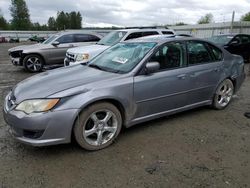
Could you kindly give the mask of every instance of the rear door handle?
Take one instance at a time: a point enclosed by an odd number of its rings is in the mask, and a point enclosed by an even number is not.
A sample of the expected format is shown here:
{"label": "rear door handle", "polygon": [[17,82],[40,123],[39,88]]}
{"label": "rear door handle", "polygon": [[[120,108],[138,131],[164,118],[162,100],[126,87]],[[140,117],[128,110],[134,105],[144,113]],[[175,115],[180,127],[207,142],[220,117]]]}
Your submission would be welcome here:
{"label": "rear door handle", "polygon": [[182,80],[186,79],[186,74],[180,74],[182,75],[179,75],[176,77]]}

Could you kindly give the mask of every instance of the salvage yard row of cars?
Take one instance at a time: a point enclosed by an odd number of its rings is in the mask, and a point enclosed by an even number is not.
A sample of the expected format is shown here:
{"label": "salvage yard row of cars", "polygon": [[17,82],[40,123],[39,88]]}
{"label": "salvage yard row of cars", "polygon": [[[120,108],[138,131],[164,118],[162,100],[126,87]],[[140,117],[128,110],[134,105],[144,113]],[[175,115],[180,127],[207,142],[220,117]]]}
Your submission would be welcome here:
{"label": "salvage yard row of cars", "polygon": [[[210,106],[219,110],[224,109],[231,101],[233,96],[239,89],[245,79],[244,66],[244,59],[240,56],[231,54],[227,50],[208,41],[189,37],[176,37],[173,31],[167,29],[165,34],[165,30],[151,29],[151,36],[142,34],[150,31],[143,29],[132,29],[115,31],[107,35],[96,44],[79,48],[84,51],[69,50],[65,61],[66,65],[77,64],[73,66],[68,66],[38,74],[21,82],[14,87],[5,98],[4,113],[5,120],[10,127],[13,135],[18,141],[35,146],[39,146],[69,143],[74,138],[81,147],[88,150],[99,150],[107,147],[116,139],[123,127],[129,127],[142,122],[179,112],[202,106]],[[50,38],[48,43],[52,46],[59,46],[57,39]],[[20,58],[19,63],[26,63],[24,58]],[[133,33],[136,37],[128,38]]]}

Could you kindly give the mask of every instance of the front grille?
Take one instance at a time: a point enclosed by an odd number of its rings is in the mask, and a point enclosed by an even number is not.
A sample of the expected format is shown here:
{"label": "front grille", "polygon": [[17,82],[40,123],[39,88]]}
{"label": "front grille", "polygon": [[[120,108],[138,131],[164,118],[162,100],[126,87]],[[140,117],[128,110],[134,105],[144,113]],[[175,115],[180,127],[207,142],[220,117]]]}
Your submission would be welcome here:
{"label": "front grille", "polygon": [[13,58],[20,58],[22,53],[22,51],[12,51],[14,52],[10,52],[9,55]]}
{"label": "front grille", "polygon": [[75,62],[75,54],[73,54],[68,52],[67,51],[66,56],[70,63],[71,62]]}

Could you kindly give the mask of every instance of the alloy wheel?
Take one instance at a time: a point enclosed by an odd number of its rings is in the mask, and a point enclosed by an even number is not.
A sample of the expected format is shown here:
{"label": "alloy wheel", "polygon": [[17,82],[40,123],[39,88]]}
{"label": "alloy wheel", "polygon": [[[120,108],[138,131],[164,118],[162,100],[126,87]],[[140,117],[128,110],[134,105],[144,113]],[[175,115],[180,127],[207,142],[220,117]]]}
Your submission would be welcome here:
{"label": "alloy wheel", "polygon": [[83,132],[83,136],[87,143],[93,146],[100,146],[106,143],[112,139],[115,135],[117,131],[118,127],[118,121],[116,116],[112,111],[108,110],[98,110],[100,111],[93,112],[88,118],[84,127]]}

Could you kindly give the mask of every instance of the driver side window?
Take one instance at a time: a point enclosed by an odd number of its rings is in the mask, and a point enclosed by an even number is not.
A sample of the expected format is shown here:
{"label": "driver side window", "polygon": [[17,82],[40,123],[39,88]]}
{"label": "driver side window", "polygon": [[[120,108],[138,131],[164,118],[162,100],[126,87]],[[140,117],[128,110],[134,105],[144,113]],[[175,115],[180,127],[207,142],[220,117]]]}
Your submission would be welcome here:
{"label": "driver side window", "polygon": [[72,34],[69,34],[61,36],[59,39],[56,40],[61,44],[68,43],[74,43],[75,42],[74,39],[74,35]]}
{"label": "driver side window", "polygon": [[171,42],[173,43],[168,43],[160,47],[158,51],[150,58],[149,62],[159,62],[160,66],[160,69],[158,70],[172,69],[185,66],[184,59],[185,54],[184,50],[185,48],[183,44],[178,42]]}

